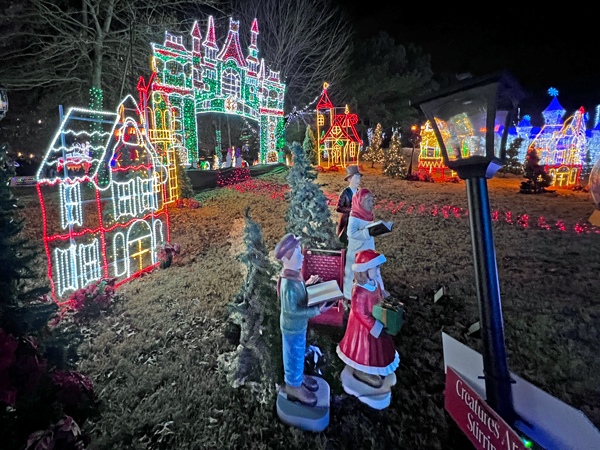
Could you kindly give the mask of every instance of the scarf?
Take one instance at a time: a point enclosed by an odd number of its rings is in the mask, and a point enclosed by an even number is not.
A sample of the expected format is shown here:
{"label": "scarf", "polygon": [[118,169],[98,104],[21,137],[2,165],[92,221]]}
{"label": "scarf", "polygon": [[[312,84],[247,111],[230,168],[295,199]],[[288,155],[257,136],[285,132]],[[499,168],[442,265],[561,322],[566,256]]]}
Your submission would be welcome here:
{"label": "scarf", "polygon": [[362,205],[362,201],[369,195],[372,195],[368,189],[361,189],[352,197],[352,205],[351,216],[368,222],[372,222],[374,217],[372,211],[370,212],[364,209]]}
{"label": "scarf", "polygon": [[295,281],[304,282],[304,280],[299,270],[294,270],[286,269],[284,268],[280,274],[280,275],[277,282],[276,288],[278,297],[280,298],[280,292],[281,280],[282,278],[286,278]]}

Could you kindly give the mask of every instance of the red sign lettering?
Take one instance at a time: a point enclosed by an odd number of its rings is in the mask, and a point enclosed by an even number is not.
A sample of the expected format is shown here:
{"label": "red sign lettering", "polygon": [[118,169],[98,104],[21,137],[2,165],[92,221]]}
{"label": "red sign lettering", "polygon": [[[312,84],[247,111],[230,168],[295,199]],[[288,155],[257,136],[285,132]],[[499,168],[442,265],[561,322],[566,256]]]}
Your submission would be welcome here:
{"label": "red sign lettering", "polygon": [[450,367],[447,367],[445,394],[445,408],[457,424],[478,450],[526,450],[524,443],[509,425],[491,408],[485,402],[467,383],[467,382]]}

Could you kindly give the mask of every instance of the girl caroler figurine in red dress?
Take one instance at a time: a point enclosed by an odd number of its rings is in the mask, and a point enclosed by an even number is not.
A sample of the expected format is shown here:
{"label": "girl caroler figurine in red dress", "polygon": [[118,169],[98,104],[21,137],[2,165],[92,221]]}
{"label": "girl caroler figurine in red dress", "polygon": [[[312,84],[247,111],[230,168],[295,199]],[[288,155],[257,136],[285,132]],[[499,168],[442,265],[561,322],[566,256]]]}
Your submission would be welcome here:
{"label": "girl caroler figurine in red dress", "polygon": [[[363,394],[381,394],[382,389],[386,390],[389,396],[389,386],[384,386],[386,377],[392,374],[399,365],[399,357],[391,337],[385,333],[383,323],[375,319],[372,314],[373,306],[381,301],[383,297],[379,281],[380,277],[379,266],[386,261],[385,256],[371,249],[358,252],[352,268],[355,273],[355,278],[352,294],[351,308],[346,331],[344,337],[337,347],[337,354],[347,366],[345,370],[351,372],[354,380],[343,385],[346,391],[362,399]],[[363,388],[356,389],[349,385],[356,384],[355,379],[363,384]],[[394,375],[391,385],[395,383]]]}

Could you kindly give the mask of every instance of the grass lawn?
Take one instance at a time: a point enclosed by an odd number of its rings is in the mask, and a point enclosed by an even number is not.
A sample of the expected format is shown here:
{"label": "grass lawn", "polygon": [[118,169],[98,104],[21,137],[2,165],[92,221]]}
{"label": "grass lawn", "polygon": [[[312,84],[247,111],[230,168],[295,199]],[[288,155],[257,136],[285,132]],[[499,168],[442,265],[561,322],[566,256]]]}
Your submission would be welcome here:
{"label": "grass lawn", "polygon": [[[80,348],[79,370],[90,377],[102,402],[100,419],[83,425],[93,438],[93,449],[201,449],[205,448],[366,449],[465,449],[471,446],[442,408],[444,383],[441,331],[445,332],[481,352],[481,340],[466,336],[466,330],[478,317],[465,184],[408,182],[381,177],[379,168],[365,167],[362,185],[376,194],[375,219],[394,220],[394,233],[376,239],[376,248],[389,259],[381,268],[387,290],[405,301],[407,322],[395,341],[401,360],[390,408],[375,412],[343,392],[338,378],[342,365],[333,350],[343,335],[343,329],[321,328],[313,330],[310,337],[328,353],[331,362],[326,376],[332,387],[331,425],[322,433],[314,434],[293,429],[279,422],[274,405],[260,406],[245,389],[231,389],[218,369],[217,356],[236,347],[225,337],[226,305],[239,288],[245,273],[236,257],[242,250],[243,209],[250,204],[252,217],[262,225],[266,245],[271,251],[284,233],[286,202],[255,189],[221,189],[205,195],[200,210],[172,209],[171,240],[182,245],[182,254],[168,270],[156,270],[120,287],[121,297],[110,312],[86,332],[86,341]],[[594,211],[590,195],[564,190],[538,196],[519,195],[517,178],[497,178],[489,181],[491,204],[495,214],[494,230],[510,367],[517,374],[582,411],[600,427],[600,358],[596,355],[600,334],[600,235],[593,230],[575,230]],[[35,198],[25,195],[26,235],[39,240],[42,225],[40,208]],[[318,176],[325,192],[338,194],[345,185],[342,173],[325,173]],[[450,298],[434,305],[433,295],[443,284],[449,288]],[[283,184],[282,176],[270,176],[262,180]],[[45,257],[40,260],[40,280],[45,276]]]}

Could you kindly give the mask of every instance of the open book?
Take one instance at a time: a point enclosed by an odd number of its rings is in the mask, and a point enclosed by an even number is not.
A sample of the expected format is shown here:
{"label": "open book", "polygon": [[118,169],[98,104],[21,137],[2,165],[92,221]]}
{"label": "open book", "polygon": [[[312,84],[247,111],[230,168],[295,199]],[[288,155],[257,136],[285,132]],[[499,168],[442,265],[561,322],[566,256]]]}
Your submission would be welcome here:
{"label": "open book", "polygon": [[308,306],[314,306],[326,302],[333,302],[343,298],[343,294],[338,285],[336,280],[329,281],[309,286],[306,287],[308,299]]}
{"label": "open book", "polygon": [[368,228],[370,236],[377,236],[388,233],[392,230],[393,222],[389,222],[377,221],[366,226],[367,230]]}

